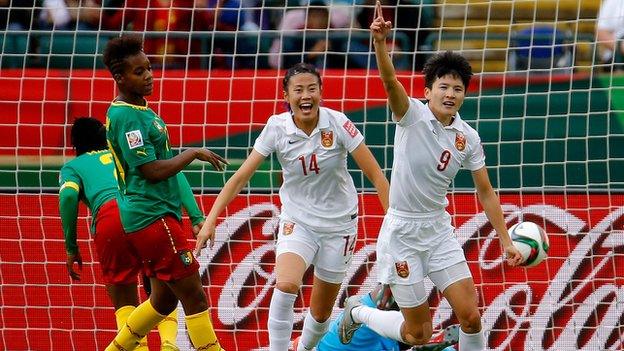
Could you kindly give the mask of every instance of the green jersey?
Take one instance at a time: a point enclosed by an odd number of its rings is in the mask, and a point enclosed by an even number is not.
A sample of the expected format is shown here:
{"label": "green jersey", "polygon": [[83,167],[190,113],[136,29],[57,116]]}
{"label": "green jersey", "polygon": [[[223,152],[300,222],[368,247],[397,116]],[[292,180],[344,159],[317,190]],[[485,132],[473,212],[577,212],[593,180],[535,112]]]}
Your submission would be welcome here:
{"label": "green jersey", "polygon": [[147,105],[141,106],[116,101],[108,108],[106,124],[108,142],[114,158],[120,192],[120,197],[118,202],[122,223],[126,232],[131,233],[144,228],[156,220],[166,215],[172,215],[181,220],[181,204],[180,193],[176,177],[171,177],[165,180],[157,182],[151,182],[144,178],[139,169],[141,165],[157,160],[170,159],[172,155],[166,126],[162,119],[152,110]]}
{"label": "green jersey", "polygon": [[[117,183],[114,177],[114,167],[112,154],[107,150],[102,150],[85,153],[66,163],[61,169],[59,176],[59,184],[60,208],[64,234],[67,239],[66,243],[68,252],[75,253],[76,224],[78,199],[83,201],[91,211],[93,219],[96,218],[99,208],[105,203],[115,197],[118,192]],[[91,232],[95,234],[95,219],[91,226]]]}

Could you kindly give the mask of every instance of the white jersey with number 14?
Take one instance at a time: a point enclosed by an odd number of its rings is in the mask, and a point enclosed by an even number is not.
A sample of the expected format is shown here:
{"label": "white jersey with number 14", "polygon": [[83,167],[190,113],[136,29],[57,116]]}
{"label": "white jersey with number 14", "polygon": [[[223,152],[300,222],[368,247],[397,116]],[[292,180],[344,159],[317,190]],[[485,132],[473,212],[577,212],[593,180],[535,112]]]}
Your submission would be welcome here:
{"label": "white jersey with number 14", "polygon": [[353,181],[347,170],[347,155],[363,142],[363,137],[353,123],[342,113],[328,108],[319,107],[319,120],[317,126],[309,136],[297,127],[290,112],[271,116],[255,143],[254,150],[267,157],[274,151],[282,168],[283,182],[279,192],[282,205],[281,217],[316,229],[330,232],[350,228],[356,220],[358,203],[357,194]]}

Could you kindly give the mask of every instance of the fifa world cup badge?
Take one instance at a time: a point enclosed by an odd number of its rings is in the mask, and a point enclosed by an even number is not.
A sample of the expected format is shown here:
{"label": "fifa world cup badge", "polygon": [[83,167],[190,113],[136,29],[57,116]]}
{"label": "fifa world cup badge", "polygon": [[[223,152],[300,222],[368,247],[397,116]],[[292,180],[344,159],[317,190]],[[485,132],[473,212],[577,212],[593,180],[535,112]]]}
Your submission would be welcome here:
{"label": "fifa world cup badge", "polygon": [[325,148],[329,148],[333,146],[334,140],[333,135],[333,131],[329,130],[331,131],[321,131],[321,145]]}
{"label": "fifa world cup badge", "polygon": [[188,266],[192,264],[193,260],[193,256],[191,252],[189,250],[185,250],[179,253],[180,257],[181,260],[184,265],[184,266]]}
{"label": "fifa world cup badge", "polygon": [[466,143],[466,139],[463,133],[459,132],[457,134],[456,132],[455,144],[456,148],[458,151],[462,151],[465,149]]}
{"label": "fifa world cup badge", "polygon": [[292,233],[294,229],[295,223],[291,222],[285,222],[283,228],[283,234],[286,236],[292,234]]}
{"label": "fifa world cup badge", "polygon": [[395,266],[398,276],[402,278],[407,278],[409,275],[409,267],[407,261],[401,261],[399,262],[395,262]]}

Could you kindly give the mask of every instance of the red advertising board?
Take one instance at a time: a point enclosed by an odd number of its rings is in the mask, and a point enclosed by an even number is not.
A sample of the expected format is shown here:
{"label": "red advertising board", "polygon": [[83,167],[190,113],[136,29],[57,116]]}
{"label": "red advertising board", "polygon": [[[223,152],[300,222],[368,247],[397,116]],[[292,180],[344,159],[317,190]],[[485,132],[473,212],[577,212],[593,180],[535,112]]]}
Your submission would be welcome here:
{"label": "red advertising board", "polygon": [[[285,112],[281,83],[285,72],[276,70],[170,70],[164,71],[156,70],[154,92],[148,99],[150,107],[164,118],[167,123],[172,145],[190,145],[260,129],[271,114]],[[68,126],[79,116],[92,116],[104,120],[106,112],[116,93],[114,84],[107,70],[74,70],[32,69],[3,69],[0,79],[0,107],[2,118],[0,125],[0,156],[43,156],[71,154]],[[365,70],[323,70],[323,102],[325,106],[347,112],[385,106],[386,98],[381,81],[377,75]],[[536,76],[516,77],[494,76],[476,77],[471,87],[472,94],[478,90],[513,85],[525,86],[530,83],[569,81],[570,76]],[[406,71],[397,74],[411,96],[422,97],[423,76]],[[585,79],[585,74],[575,74],[575,79]]]}
{"label": "red advertising board", "polygon": [[[551,246],[548,259],[534,268],[509,268],[502,263],[498,242],[472,194],[450,196],[449,210],[454,216],[457,237],[463,245],[477,288],[484,327],[488,334],[488,349],[493,350],[621,350],[623,346],[624,290],[624,194],[511,194],[500,197],[509,225],[521,219],[533,221],[546,228]],[[115,324],[113,310],[101,282],[98,264],[90,264],[94,251],[87,234],[87,219],[80,221],[79,239],[85,263],[82,282],[70,283],[65,266],[65,255],[55,195],[2,194],[0,198],[1,225],[0,238],[0,295],[1,327],[0,350],[102,350],[114,335]],[[279,207],[277,195],[238,196],[217,228],[217,241],[214,248],[200,257],[201,271],[212,309],[212,319],[223,346],[228,350],[258,350],[268,345],[267,314],[274,278],[272,274],[274,258],[273,245]],[[340,293],[339,305],[347,294],[364,293],[375,283],[374,262],[375,242],[382,218],[380,206],[375,195],[362,195],[359,239],[354,258]],[[456,321],[445,299],[428,283],[434,327],[443,326]],[[300,330],[310,291],[305,285],[295,307],[295,330]],[[206,210],[214,200],[213,194],[200,197]],[[182,350],[189,348],[185,333],[181,332],[178,339]],[[152,333],[150,345],[157,346],[157,333]],[[309,271],[303,284],[310,285],[312,276]]]}

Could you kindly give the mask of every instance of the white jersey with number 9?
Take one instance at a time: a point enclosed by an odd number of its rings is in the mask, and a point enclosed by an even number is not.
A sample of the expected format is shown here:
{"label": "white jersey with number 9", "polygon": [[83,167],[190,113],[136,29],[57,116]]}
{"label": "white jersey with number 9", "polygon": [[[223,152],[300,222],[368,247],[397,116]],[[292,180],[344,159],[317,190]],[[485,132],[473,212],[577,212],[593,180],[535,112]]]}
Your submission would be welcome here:
{"label": "white jersey with number 9", "polygon": [[443,126],[435,117],[427,105],[414,98],[410,98],[410,104],[407,112],[397,123],[394,145],[394,158],[390,189],[390,207],[393,212],[409,217],[413,215],[437,213],[443,212],[448,204],[446,195],[451,182],[462,166],[471,171],[477,170],[485,166],[485,158],[478,133],[457,115],[449,126]]}

